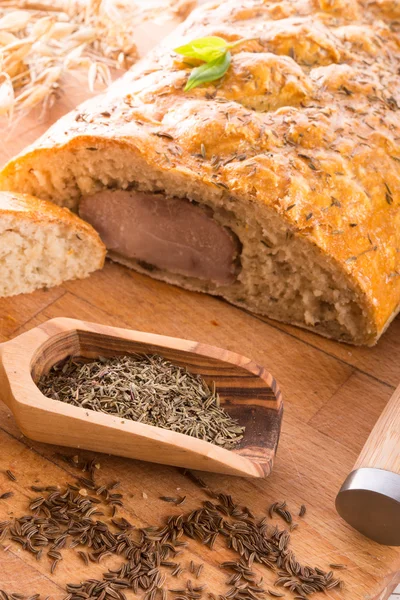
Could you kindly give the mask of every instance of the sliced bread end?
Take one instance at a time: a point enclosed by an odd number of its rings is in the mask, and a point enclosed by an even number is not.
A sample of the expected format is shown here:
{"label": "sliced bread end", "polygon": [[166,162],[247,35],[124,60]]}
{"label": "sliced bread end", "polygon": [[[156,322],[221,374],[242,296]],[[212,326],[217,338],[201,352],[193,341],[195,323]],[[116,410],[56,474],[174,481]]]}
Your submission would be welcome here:
{"label": "sliced bread end", "polygon": [[20,194],[8,192],[0,192],[0,297],[9,296],[31,292],[39,288],[56,286],[67,280],[83,278],[103,266],[106,252],[105,247],[94,229],[68,210],[26,194]]}

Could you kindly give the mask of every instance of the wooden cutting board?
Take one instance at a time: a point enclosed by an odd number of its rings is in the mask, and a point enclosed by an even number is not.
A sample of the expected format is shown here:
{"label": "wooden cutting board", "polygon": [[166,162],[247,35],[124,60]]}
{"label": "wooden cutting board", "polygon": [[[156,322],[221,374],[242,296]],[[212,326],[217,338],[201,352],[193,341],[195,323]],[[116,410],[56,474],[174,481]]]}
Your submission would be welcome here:
{"label": "wooden cutting board", "polygon": [[[272,372],[282,387],[285,400],[284,424],[275,469],[269,479],[256,481],[206,474],[202,477],[212,489],[232,494],[236,502],[248,505],[257,515],[264,516],[271,502],[286,500],[294,515],[304,503],[308,511],[292,535],[292,547],[300,561],[326,569],[330,563],[345,563],[349,569],[340,573],[345,583],[344,592],[328,592],[327,598],[349,600],[386,600],[400,578],[400,549],[379,546],[358,534],[339,518],[334,509],[334,499],[341,484],[351,469],[371,429],[400,379],[400,320],[396,319],[375,349],[354,348],[323,339],[310,333],[251,315],[218,299],[186,291],[158,282],[109,262],[104,269],[84,281],[68,283],[58,288],[13,298],[0,300],[0,341],[4,341],[52,317],[65,316],[197,340],[224,347],[249,356]],[[190,478],[177,469],[105,456],[97,457],[101,465],[97,481],[120,480],[125,499],[124,515],[137,526],[160,524],[166,515],[197,507],[206,497]],[[11,489],[15,497],[0,501],[0,521],[14,515],[26,514],[31,484],[61,484],[71,480],[77,472],[55,454],[63,449],[32,442],[23,437],[8,410],[0,403],[0,494]],[[14,544],[5,553],[0,543],[0,589],[26,594],[40,593],[55,599],[63,598],[65,583],[96,577],[113,563],[84,567],[73,552],[69,551],[54,575],[50,575],[48,558],[37,561]],[[88,95],[78,77],[70,81],[47,123],[38,123],[36,113],[21,122],[10,132],[3,132],[0,144],[0,164],[42,133],[50,122]],[[201,581],[207,582],[209,591],[222,593],[225,576],[218,567],[220,562],[231,559],[231,553],[218,544],[212,553],[190,540],[189,550],[194,561],[206,563]],[[142,48],[151,46],[172,24],[162,27],[148,26],[141,34]],[[161,501],[159,496],[187,495],[186,505],[178,510]],[[268,586],[276,579],[268,570],[256,568]],[[17,482],[10,482],[5,473],[9,469],[17,475]],[[69,454],[78,454],[82,460],[93,455],[78,451]]]}

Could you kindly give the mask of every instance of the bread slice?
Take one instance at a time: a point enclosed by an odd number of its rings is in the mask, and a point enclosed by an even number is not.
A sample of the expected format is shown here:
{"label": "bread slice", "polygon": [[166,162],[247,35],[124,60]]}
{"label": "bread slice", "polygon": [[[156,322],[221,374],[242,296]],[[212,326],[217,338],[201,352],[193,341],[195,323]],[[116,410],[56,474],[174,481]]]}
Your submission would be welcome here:
{"label": "bread slice", "polygon": [[[101,96],[90,100],[56,123],[45,136],[8,163],[0,175],[0,188],[32,193],[78,211],[83,199],[116,190],[164,195],[165,199],[178,198],[202,208],[239,243],[236,278],[228,282],[191,276],[183,267],[165,269],[167,261],[151,262],[137,252],[122,256],[117,247],[109,247],[112,258],[157,278],[191,289],[219,295],[235,304],[278,320],[299,325],[322,335],[355,344],[374,345],[400,308],[400,119],[399,54],[396,26],[400,13],[392,2],[361,3],[356,0],[316,0],[312,2],[241,0],[217,0],[194,11],[185,24]],[[218,35],[229,41],[246,40],[232,49],[232,64],[221,80],[184,92],[191,66],[172,50],[199,37]],[[122,218],[114,223],[114,230],[130,228],[132,237],[138,233],[134,214],[130,221]],[[199,243],[192,259],[202,258]]]}
{"label": "bread slice", "polygon": [[34,289],[59,285],[64,281],[72,279],[83,278],[103,266],[105,255],[105,248],[98,235],[92,227],[65,208],[61,208],[49,202],[24,194],[0,192],[0,297],[32,292]]}

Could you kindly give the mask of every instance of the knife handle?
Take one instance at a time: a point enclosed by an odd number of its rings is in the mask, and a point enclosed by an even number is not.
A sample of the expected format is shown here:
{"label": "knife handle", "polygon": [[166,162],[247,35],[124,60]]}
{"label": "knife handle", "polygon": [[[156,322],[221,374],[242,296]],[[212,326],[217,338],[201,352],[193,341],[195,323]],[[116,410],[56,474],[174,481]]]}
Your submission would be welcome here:
{"label": "knife handle", "polygon": [[358,458],[353,469],[368,468],[383,469],[400,475],[400,385],[395,391],[385,408],[373,429]]}
{"label": "knife handle", "polygon": [[336,508],[339,514],[353,527],[366,536],[379,543],[386,545],[400,546],[400,385],[395,391],[374,427],[355,464],[353,470],[347,478],[341,488],[336,499]]}

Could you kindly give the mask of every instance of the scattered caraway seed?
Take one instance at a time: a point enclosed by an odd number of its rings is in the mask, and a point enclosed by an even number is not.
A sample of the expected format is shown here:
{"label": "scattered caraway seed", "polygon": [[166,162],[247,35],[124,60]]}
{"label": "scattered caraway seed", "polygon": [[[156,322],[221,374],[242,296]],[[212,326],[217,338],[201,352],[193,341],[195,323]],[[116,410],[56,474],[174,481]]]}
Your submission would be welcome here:
{"label": "scattered caraway seed", "polygon": [[14,494],[14,493],[10,491],[8,492],[6,492],[0,495],[0,500],[4,500],[9,498],[15,495]]}
{"label": "scattered caraway seed", "polygon": [[165,502],[174,504],[177,506],[183,505],[186,499],[186,496],[181,497],[176,497],[160,496],[160,499]]}
{"label": "scattered caraway seed", "polygon": [[347,566],[344,564],[331,564],[328,566],[332,569],[337,570],[343,570],[347,569]]}
{"label": "scattered caraway seed", "polygon": [[107,486],[107,488],[109,491],[117,489],[120,487],[121,483],[120,481],[115,481],[113,482]]}
{"label": "scattered caraway seed", "polygon": [[286,507],[286,502],[282,502],[282,503],[275,502],[269,507],[268,512],[271,519],[274,513],[275,513],[279,515],[284,521],[290,525],[292,524],[293,520],[292,516],[290,512]]}
{"label": "scattered caraway seed", "polygon": [[[299,564],[289,546],[290,536],[288,531],[271,525],[266,516],[258,520],[248,508],[237,505],[230,495],[212,492],[197,476],[191,477],[213,501],[205,500],[200,507],[188,513],[168,517],[161,527],[153,526],[137,529],[122,517],[118,519],[106,517],[102,512],[110,509],[108,499],[115,485],[96,486],[93,474],[89,480],[95,489],[83,497],[79,486],[69,483],[64,487],[52,486],[30,502],[31,514],[0,522],[0,539],[8,538],[39,559],[44,549],[51,561],[52,574],[62,558],[62,547],[76,547],[78,555],[86,565],[99,562],[108,556],[118,556],[124,560],[119,566],[103,573],[102,578],[66,584],[67,600],[126,600],[123,590],[131,590],[135,594],[142,592],[147,600],[166,600],[168,591],[165,586],[166,575],[160,569],[167,569],[172,576],[179,577],[186,570],[175,560],[188,544],[180,539],[184,536],[197,540],[212,548],[217,538],[237,555],[237,559],[222,563],[220,567],[233,572],[227,581],[228,589],[218,600],[260,600],[270,597],[283,598],[285,593],[281,590],[263,589],[261,581],[251,568],[255,562],[277,572],[276,584],[295,595],[298,600],[303,600],[311,594],[336,588],[341,589],[342,581],[333,577],[333,571],[328,572]],[[190,580],[171,589],[175,600],[202,600],[206,587],[203,583]],[[204,565],[191,561],[189,570],[197,580]],[[4,592],[0,600],[19,600],[18,596]],[[286,503],[275,503],[275,508],[285,509]],[[209,600],[217,600],[215,594],[207,592]]]}
{"label": "scattered caraway seed", "polygon": [[16,477],[12,471],[8,470],[6,472],[7,477],[12,481],[16,481]]}
{"label": "scattered caraway seed", "polygon": [[243,437],[244,429],[220,405],[220,400],[214,385],[212,390],[201,376],[192,374],[184,368],[176,365],[158,355],[128,355],[88,361],[77,357],[71,357],[52,367],[49,373],[41,377],[37,384],[42,393],[47,397],[79,407],[158,427],[197,438],[228,449],[236,448]]}
{"label": "scattered caraway seed", "polygon": [[77,553],[85,564],[87,567],[89,564],[89,559],[87,553],[82,551],[78,551]]}
{"label": "scattered caraway seed", "polygon": [[299,517],[303,517],[306,513],[306,507],[303,503],[303,505],[301,505],[299,512]]}

